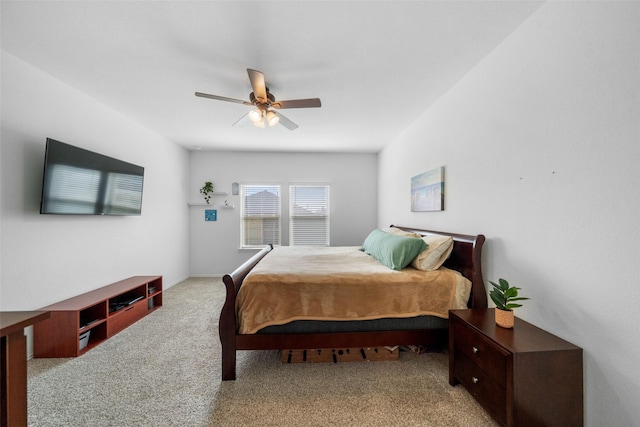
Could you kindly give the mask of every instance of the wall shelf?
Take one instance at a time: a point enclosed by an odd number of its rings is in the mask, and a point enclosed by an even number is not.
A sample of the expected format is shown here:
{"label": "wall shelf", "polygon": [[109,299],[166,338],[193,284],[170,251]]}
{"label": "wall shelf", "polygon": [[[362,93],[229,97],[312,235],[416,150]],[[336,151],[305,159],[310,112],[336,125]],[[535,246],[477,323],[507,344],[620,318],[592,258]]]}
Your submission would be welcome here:
{"label": "wall shelf", "polygon": [[216,206],[212,203],[208,204],[204,203],[188,203],[188,206],[194,206],[207,207],[221,209],[234,209],[236,205],[227,204],[229,205],[224,205],[224,204]]}
{"label": "wall shelf", "polygon": [[[208,204],[206,202],[202,201],[198,201],[196,202],[188,202],[187,205],[190,206],[204,206],[213,207],[214,203],[212,202]],[[215,192],[209,194],[212,196],[225,196],[229,194],[227,191],[223,191],[225,192]]]}

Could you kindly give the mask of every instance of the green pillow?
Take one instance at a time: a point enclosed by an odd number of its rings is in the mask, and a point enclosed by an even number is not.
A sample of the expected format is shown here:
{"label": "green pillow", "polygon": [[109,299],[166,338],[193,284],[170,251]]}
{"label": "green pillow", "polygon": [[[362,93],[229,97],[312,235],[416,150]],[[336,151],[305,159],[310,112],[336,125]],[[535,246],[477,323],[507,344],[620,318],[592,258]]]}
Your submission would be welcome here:
{"label": "green pillow", "polygon": [[409,265],[414,258],[427,248],[427,244],[422,239],[413,237],[408,237],[390,234],[378,229],[371,232],[364,242],[362,248],[363,251],[391,269],[400,270]]}

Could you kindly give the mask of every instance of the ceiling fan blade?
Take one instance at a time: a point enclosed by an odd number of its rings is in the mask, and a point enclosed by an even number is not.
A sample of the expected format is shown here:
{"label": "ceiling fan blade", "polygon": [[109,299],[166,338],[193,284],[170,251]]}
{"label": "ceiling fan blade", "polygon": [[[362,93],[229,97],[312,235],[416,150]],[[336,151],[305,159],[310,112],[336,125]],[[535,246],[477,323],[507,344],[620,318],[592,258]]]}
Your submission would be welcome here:
{"label": "ceiling fan blade", "polygon": [[243,126],[249,122],[250,121],[249,117],[249,113],[248,113],[244,115],[234,123],[233,122],[232,126],[239,126],[239,127]]}
{"label": "ceiling fan blade", "polygon": [[286,128],[290,130],[294,130],[298,128],[299,126],[289,119],[280,113],[272,110],[279,118],[279,123],[286,127]]}
{"label": "ceiling fan blade", "polygon": [[246,69],[250,80],[254,95],[259,101],[263,103],[267,101],[267,94],[266,85],[263,73],[259,71],[251,69]]}
{"label": "ceiling fan blade", "polygon": [[280,109],[297,108],[306,108],[321,107],[321,102],[319,98],[310,98],[306,99],[289,100],[281,101],[277,101],[272,104],[272,107]]}
{"label": "ceiling fan blade", "polygon": [[247,101],[244,101],[237,99],[214,95],[199,92],[195,92],[195,96],[212,99],[243,104],[251,106],[254,105]]}

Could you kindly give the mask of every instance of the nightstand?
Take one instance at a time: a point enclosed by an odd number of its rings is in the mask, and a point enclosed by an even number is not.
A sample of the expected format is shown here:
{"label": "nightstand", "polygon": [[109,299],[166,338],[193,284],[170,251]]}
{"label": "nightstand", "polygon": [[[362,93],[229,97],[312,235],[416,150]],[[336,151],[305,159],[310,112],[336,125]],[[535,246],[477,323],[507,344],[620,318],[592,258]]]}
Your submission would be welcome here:
{"label": "nightstand", "polygon": [[506,329],[495,325],[494,309],[470,309],[466,310],[451,310],[449,317],[449,383],[453,386],[460,382],[499,424],[506,426],[583,426],[583,372],[582,349],[516,317],[514,329]]}

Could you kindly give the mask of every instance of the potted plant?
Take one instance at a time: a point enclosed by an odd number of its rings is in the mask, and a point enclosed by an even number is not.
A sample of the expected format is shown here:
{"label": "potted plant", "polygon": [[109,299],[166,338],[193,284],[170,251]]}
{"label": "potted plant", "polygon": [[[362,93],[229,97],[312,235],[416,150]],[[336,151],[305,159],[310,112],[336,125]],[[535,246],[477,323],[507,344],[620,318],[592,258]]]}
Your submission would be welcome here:
{"label": "potted plant", "polygon": [[514,302],[517,301],[526,300],[530,298],[518,296],[518,292],[521,288],[510,286],[507,280],[500,278],[498,283],[490,282],[493,288],[489,293],[492,300],[496,304],[495,317],[496,323],[500,326],[506,328],[513,328],[514,322],[514,314],[513,309],[523,305]]}
{"label": "potted plant", "polygon": [[210,203],[211,195],[214,191],[214,187],[211,181],[206,181],[203,186],[199,191],[200,193],[204,195],[204,199],[207,204],[209,204]]}

